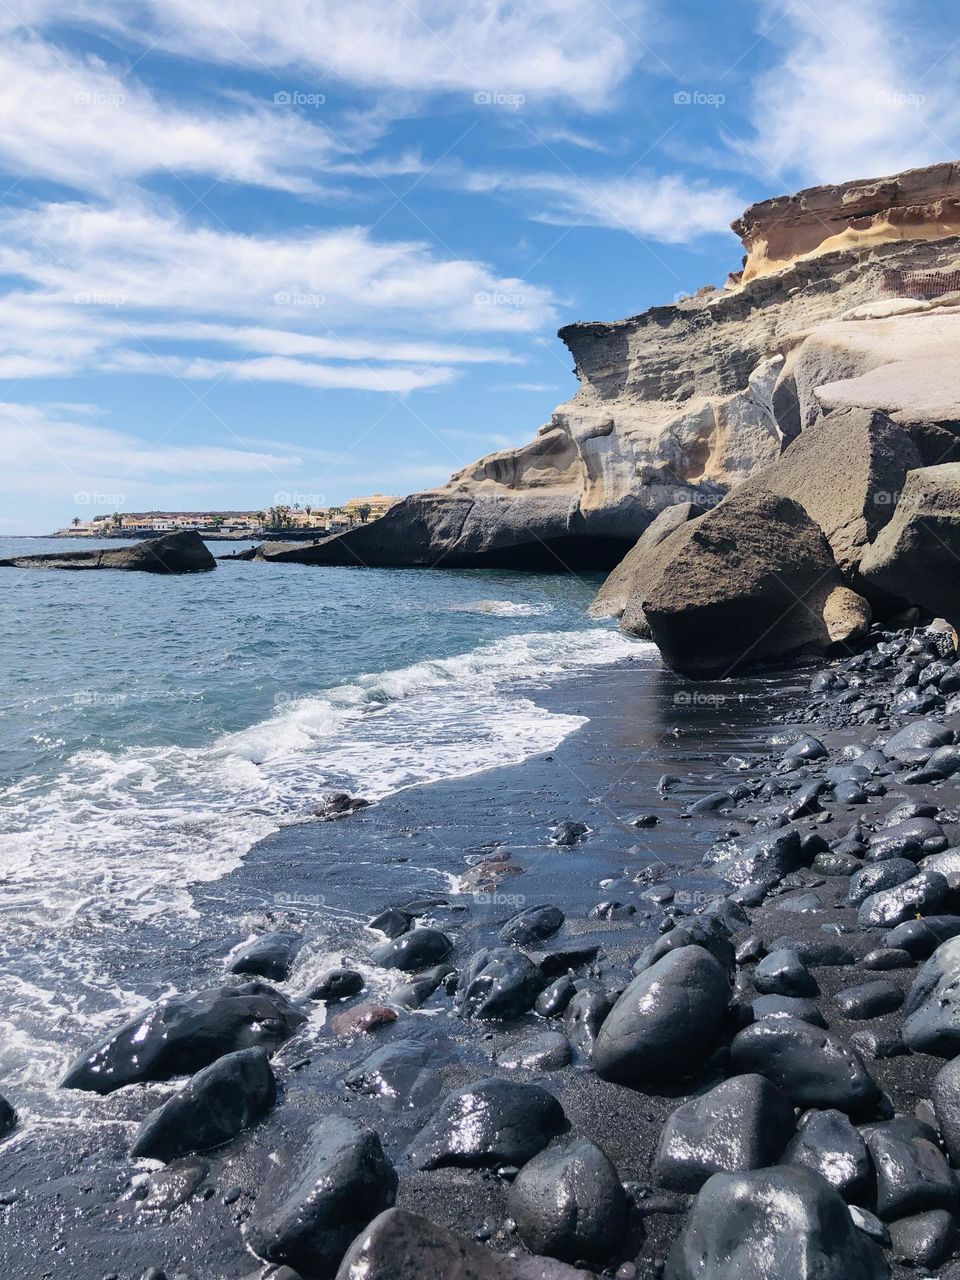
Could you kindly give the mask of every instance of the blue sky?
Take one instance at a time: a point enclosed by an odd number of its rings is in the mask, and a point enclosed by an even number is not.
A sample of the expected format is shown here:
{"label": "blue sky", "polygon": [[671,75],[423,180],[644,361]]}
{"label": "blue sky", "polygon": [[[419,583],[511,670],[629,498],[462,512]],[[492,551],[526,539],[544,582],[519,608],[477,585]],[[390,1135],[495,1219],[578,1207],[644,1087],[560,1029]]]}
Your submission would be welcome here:
{"label": "blue sky", "polygon": [[478,455],[525,441],[577,387],[558,325],[623,317],[723,278],[739,264],[740,247],[727,225],[748,203],[818,182],[870,176],[956,157],[960,135],[960,14],[917,0],[627,0],[147,0],[4,0],[0,5],[0,462],[0,534],[40,532],[105,509],[262,507],[283,500],[322,506],[375,490],[403,493],[439,483]]}

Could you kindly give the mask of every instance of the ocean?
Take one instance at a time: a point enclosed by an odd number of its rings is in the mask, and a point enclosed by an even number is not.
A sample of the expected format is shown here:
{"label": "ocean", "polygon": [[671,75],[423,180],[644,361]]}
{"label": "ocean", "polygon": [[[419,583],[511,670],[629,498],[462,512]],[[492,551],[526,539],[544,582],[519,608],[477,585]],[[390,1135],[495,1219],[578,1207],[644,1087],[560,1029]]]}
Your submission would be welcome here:
{"label": "ocean", "polygon": [[[4,571],[0,577],[2,743],[0,747],[0,951],[0,1088],[13,1091],[25,1123],[43,1126],[84,1119],[92,1099],[55,1088],[72,1055],[177,981],[163,954],[193,945],[194,895],[233,873],[256,842],[306,818],[334,790],[378,800],[411,786],[465,776],[550,751],[586,722],[583,716],[544,709],[530,695],[570,676],[653,653],[585,612],[601,578],[476,571],[367,570],[222,561],[213,573],[171,578],[120,572]],[[62,550],[62,541],[0,540],[0,556]],[[210,544],[215,556],[240,549],[237,543]]]}

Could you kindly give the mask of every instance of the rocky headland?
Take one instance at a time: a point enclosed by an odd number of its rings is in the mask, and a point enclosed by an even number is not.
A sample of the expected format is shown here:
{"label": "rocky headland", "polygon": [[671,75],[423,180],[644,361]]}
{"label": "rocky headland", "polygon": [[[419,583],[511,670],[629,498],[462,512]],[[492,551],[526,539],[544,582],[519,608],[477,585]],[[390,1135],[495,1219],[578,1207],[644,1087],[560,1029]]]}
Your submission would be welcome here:
{"label": "rocky headland", "polygon": [[0,560],[0,567],[39,569],[85,570],[110,569],[161,574],[179,574],[210,571],[216,568],[216,561],[199,534],[193,531],[181,531],[142,541],[117,549],[95,549],[22,556]]}

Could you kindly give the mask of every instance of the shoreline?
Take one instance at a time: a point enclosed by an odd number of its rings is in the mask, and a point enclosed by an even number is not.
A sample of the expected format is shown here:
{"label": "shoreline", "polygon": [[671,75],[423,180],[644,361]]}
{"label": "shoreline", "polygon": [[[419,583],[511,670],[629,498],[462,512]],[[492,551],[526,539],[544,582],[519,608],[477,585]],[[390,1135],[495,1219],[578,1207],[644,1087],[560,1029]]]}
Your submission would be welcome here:
{"label": "shoreline", "polygon": [[[78,1214],[71,1243],[77,1275],[137,1277],[153,1266],[180,1280],[245,1280],[274,1274],[247,1251],[241,1231],[278,1143],[301,1140],[311,1122],[330,1112],[349,1115],[377,1130],[401,1177],[397,1204],[469,1239],[487,1233],[499,1251],[520,1246],[505,1227],[509,1181],[470,1169],[414,1170],[405,1152],[443,1097],[479,1078],[493,1076],[538,1084],[555,1093],[574,1132],[597,1143],[613,1161],[634,1202],[629,1235],[613,1263],[636,1260],[637,1276],[653,1277],[681,1227],[692,1198],[656,1189],[649,1170],[662,1127],[680,1101],[729,1073],[720,1057],[694,1080],[643,1091],[604,1081],[589,1068],[590,1042],[575,1043],[573,1065],[557,1070],[505,1068],[504,1063],[523,1041],[565,1025],[527,1013],[502,1023],[455,1018],[442,985],[418,1012],[400,1007],[396,1023],[343,1040],[330,1033],[329,1017],[342,1008],[303,1001],[304,988],[320,968],[344,960],[363,974],[367,986],[358,1000],[388,1004],[400,976],[374,964],[371,951],[381,939],[363,926],[390,901],[438,898],[423,917],[455,940],[451,962],[461,970],[478,947],[497,945],[497,930],[519,909],[554,902],[568,917],[562,932],[540,945],[600,951],[573,966],[585,989],[624,989],[639,951],[663,937],[663,923],[673,912],[677,927],[731,890],[699,863],[711,846],[734,830],[746,838],[772,797],[746,796],[723,811],[689,812],[692,805],[744,780],[771,780],[784,747],[768,740],[819,710],[808,686],[819,666],[779,668],[718,683],[685,681],[657,663],[630,661],[553,681],[524,695],[548,710],[588,717],[553,752],[514,764],[404,789],[343,819],[289,825],[253,846],[235,872],[191,890],[200,921],[198,944],[178,955],[178,990],[191,991],[222,981],[224,958],[252,935],[267,929],[292,928],[306,939],[287,981],[272,984],[310,1010],[310,1021],[273,1056],[282,1099],[276,1110],[225,1148],[161,1167],[130,1159],[129,1144],[140,1119],[174,1092],[169,1084],[137,1085],[100,1100],[95,1154],[83,1128],[60,1135],[35,1127],[7,1143],[7,1184],[17,1187],[0,1253],[19,1276],[49,1275],[51,1256],[40,1255],[26,1272],[22,1262],[28,1239],[56,1239]],[[850,910],[836,905],[847,882],[802,871],[796,883],[747,913],[768,946],[783,933],[805,945],[849,928]],[[343,1088],[343,1075],[378,1049],[410,1039],[424,1045],[430,1061],[411,1092],[397,1099],[360,1096]],[[867,1063],[900,1112],[925,1094],[933,1069],[929,1061],[901,1055]],[[831,1004],[837,989],[870,977],[857,962],[848,967],[815,968],[827,1020],[845,1040],[864,1027],[890,1028],[899,1015],[868,1023],[846,1022]],[[875,810],[849,808],[824,825],[815,815],[793,821],[798,828],[829,832]],[[848,725],[819,734],[833,760],[866,729]],[[589,833],[566,848],[552,842],[552,831],[564,821],[583,822]],[[780,910],[780,903],[812,892],[824,895],[820,908],[806,912]],[[673,901],[648,897],[651,878],[669,880]],[[634,910],[598,916],[594,909],[604,900]],[[657,818],[655,827],[630,825],[640,813]],[[450,893],[463,875],[474,878],[466,892]],[[910,970],[885,976],[910,983]],[[755,993],[739,985],[740,1005]],[[678,780],[658,791],[663,774]],[[670,864],[652,877],[649,866]]]}

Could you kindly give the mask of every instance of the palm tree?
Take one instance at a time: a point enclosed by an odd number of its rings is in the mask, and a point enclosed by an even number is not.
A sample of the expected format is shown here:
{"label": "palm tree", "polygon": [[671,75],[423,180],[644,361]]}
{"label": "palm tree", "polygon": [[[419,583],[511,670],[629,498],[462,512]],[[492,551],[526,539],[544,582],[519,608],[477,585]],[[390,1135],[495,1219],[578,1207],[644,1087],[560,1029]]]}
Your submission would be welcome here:
{"label": "palm tree", "polygon": [[361,523],[366,523],[370,516],[372,509],[371,504],[363,503],[355,509]]}
{"label": "palm tree", "polygon": [[79,516],[75,516],[72,520],[72,525],[75,529],[81,524],[81,520]]}

